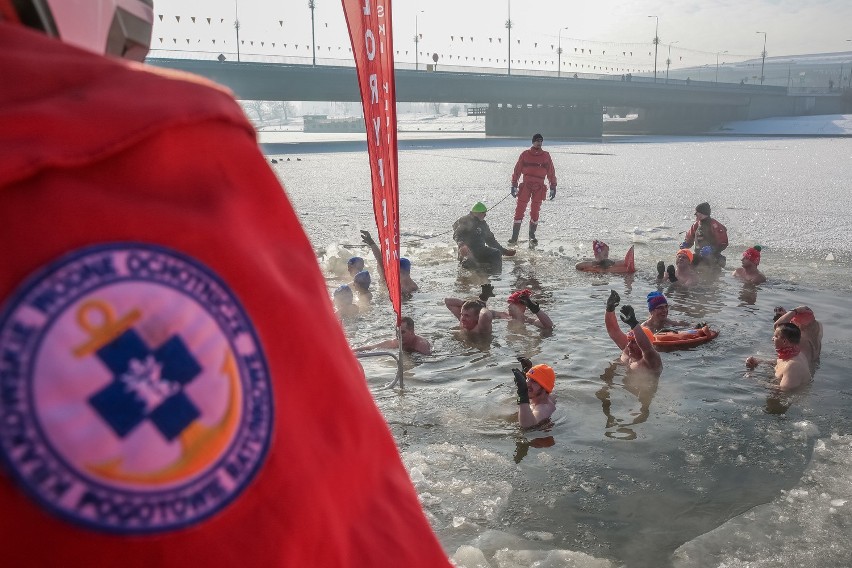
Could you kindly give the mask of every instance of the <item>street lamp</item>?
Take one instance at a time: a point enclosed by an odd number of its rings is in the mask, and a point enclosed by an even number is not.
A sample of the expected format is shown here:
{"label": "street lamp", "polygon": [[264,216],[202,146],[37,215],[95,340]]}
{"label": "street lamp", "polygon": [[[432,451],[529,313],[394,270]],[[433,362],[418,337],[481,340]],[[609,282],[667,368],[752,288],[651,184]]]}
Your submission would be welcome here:
{"label": "street lamp", "polygon": [[511,30],[512,26],[511,15],[511,2],[512,1],[508,0],[508,18],[505,23],[505,26],[508,31],[508,75],[511,75]]}
{"label": "street lamp", "polygon": [[669,69],[671,61],[671,46],[679,42],[679,39],[678,41],[670,42],[670,44],[668,44],[668,53],[666,63],[667,67],[666,72],[666,83],[668,83],[669,75]]}
{"label": "street lamp", "polygon": [[655,15],[648,15],[649,18],[653,17],[656,21],[655,32],[655,36],[653,42],[655,47],[655,51],[654,56],[655,57],[654,64],[654,82],[656,82],[657,76],[657,53],[659,41],[658,30],[659,18]]}
{"label": "street lamp", "polygon": [[240,44],[239,35],[240,23],[238,17],[238,4],[237,0],[235,0],[235,20],[234,24],[236,35],[237,57],[238,62],[240,62]]}
{"label": "street lamp", "polygon": [[312,33],[312,51],[313,55],[312,62],[313,66],[316,66],[316,57],[315,34],[315,24],[314,14],[315,4],[315,0],[308,0],[308,6],[311,11]]}
{"label": "street lamp", "polygon": [[767,54],[766,51],[766,46],[767,32],[757,31],[756,33],[764,35],[764,45],[762,53],[761,52],[762,58],[760,82],[762,86],[764,82],[764,74],[765,58]]}
{"label": "street lamp", "polygon": [[561,77],[561,56],[562,52],[561,43],[561,31],[562,31],[568,28],[564,27],[559,29],[558,36],[558,47],[557,51],[558,57],[558,77]]}
{"label": "street lamp", "polygon": [[718,52],[716,54],[716,67],[715,82],[718,83],[718,79],[719,61],[719,55],[722,54],[728,53],[727,49],[726,51]]}
{"label": "street lamp", "polygon": [[419,13],[424,13],[424,10],[418,10],[415,15],[415,34],[414,38],[415,48],[415,70],[419,70],[419,40],[418,21]]}

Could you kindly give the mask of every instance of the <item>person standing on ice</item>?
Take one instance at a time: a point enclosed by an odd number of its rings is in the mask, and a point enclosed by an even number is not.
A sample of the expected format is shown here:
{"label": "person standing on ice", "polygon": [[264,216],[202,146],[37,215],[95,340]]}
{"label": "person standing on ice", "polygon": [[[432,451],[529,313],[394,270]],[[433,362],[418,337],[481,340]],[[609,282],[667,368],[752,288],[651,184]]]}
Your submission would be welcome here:
{"label": "person standing on ice", "polygon": [[[511,195],[517,198],[512,235],[507,244],[512,245],[516,244],[527,205],[530,201],[529,243],[533,246],[538,243],[535,235],[537,227],[541,205],[545,198],[547,188],[544,183],[546,178],[549,182],[549,199],[554,200],[556,193],[557,181],[554,166],[549,152],[542,150],[543,136],[537,132],[532,138],[532,146],[520,155],[513,172],[511,180]],[[523,180],[519,185],[519,180],[523,174]]]}

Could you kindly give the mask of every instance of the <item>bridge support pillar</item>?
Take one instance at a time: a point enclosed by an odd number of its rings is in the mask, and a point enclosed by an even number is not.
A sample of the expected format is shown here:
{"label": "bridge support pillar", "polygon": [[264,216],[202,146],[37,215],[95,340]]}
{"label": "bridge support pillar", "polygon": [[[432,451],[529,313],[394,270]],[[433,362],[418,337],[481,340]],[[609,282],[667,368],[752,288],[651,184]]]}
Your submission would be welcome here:
{"label": "bridge support pillar", "polygon": [[486,136],[517,136],[526,137],[538,132],[546,138],[600,138],[602,134],[602,106],[598,104],[556,105],[552,106],[514,105],[490,103],[486,113]]}

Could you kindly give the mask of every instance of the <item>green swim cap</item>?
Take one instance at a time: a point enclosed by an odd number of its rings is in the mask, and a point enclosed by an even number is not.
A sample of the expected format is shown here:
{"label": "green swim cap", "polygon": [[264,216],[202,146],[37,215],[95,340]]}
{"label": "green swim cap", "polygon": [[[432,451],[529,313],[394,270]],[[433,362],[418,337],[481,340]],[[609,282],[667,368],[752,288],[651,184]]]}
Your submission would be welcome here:
{"label": "green swim cap", "polygon": [[480,213],[480,212],[484,213],[487,212],[487,208],[484,203],[480,202],[478,202],[472,206],[471,212],[476,213]]}

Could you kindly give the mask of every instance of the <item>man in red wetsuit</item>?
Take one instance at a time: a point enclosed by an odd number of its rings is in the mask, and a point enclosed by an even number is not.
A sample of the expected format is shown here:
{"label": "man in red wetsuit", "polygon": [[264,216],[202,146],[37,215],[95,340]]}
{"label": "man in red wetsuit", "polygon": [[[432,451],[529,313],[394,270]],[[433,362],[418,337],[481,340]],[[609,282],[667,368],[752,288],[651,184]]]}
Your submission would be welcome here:
{"label": "man in red wetsuit", "polygon": [[[515,166],[511,181],[512,185],[511,192],[512,196],[517,198],[512,235],[508,243],[512,245],[516,244],[527,205],[531,201],[530,211],[529,240],[531,245],[538,244],[535,236],[541,205],[545,198],[547,191],[545,183],[545,177],[549,182],[549,199],[555,199],[557,182],[554,166],[550,154],[546,151],[542,150],[543,136],[537,133],[532,138],[532,146],[521,154]],[[523,182],[519,183],[520,176],[523,175]]]}
{"label": "man in red wetsuit", "polygon": [[56,1],[0,0],[0,250],[4,251],[0,285],[0,539],[4,566],[136,567],[327,566],[450,566],[427,522],[387,426],[373,400],[335,316],[313,250],[285,193],[257,147],[256,134],[230,93],[202,79],[162,72],[103,54],[145,57],[154,16],[150,0]]}
{"label": "man in red wetsuit", "polygon": [[721,253],[728,245],[727,229],[723,224],[710,217],[711,211],[709,203],[704,202],[696,206],[695,213],[696,220],[687,232],[685,239],[680,246],[681,249],[695,247],[694,264],[705,262],[724,268],[727,259]]}

